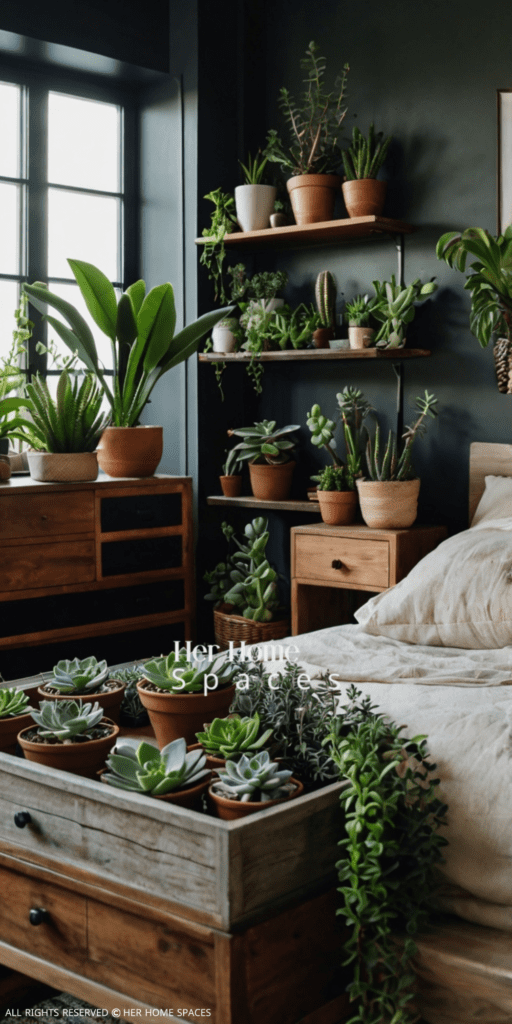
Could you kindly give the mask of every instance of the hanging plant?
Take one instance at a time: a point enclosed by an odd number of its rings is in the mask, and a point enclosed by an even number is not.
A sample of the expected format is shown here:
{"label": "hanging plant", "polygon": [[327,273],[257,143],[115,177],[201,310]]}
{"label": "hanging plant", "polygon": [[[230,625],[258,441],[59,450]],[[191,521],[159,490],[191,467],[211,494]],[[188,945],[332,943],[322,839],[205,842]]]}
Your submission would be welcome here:
{"label": "hanging plant", "polygon": [[226,297],[223,276],[223,266],[225,258],[225,248],[224,241],[226,234],[238,229],[236,218],[234,197],[219,188],[207,194],[204,198],[210,200],[214,205],[209,227],[203,229],[202,235],[206,238],[200,259],[200,263],[208,268],[208,277],[214,282],[215,293],[214,298],[224,305]]}

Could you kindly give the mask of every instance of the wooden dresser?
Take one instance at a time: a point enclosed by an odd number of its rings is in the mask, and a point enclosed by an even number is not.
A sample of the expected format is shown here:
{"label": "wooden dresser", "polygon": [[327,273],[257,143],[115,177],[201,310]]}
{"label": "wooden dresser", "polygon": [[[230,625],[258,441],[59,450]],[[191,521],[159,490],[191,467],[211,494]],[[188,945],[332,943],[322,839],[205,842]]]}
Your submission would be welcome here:
{"label": "wooden dresser", "polygon": [[193,639],[194,607],[191,502],[191,480],[187,477],[160,476],[138,479],[115,479],[101,474],[95,482],[57,484],[39,483],[28,477],[13,478],[0,487],[0,671],[7,680],[51,668],[58,658],[94,654],[114,662],[152,655],[167,634],[169,650],[175,640]]}

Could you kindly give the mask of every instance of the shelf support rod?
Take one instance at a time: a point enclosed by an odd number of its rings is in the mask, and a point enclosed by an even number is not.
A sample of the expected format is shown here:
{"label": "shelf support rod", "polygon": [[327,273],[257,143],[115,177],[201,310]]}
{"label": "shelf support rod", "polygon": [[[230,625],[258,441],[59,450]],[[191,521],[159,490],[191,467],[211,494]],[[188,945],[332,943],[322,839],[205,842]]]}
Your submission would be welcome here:
{"label": "shelf support rod", "polygon": [[404,414],[403,410],[404,398],[404,364],[401,360],[400,362],[393,362],[392,364],[397,380],[396,416],[396,433],[398,446],[403,433],[404,427]]}
{"label": "shelf support rod", "polygon": [[395,235],[395,243],[397,251],[397,274],[398,282],[401,287],[405,286],[404,270],[405,254],[404,234]]}

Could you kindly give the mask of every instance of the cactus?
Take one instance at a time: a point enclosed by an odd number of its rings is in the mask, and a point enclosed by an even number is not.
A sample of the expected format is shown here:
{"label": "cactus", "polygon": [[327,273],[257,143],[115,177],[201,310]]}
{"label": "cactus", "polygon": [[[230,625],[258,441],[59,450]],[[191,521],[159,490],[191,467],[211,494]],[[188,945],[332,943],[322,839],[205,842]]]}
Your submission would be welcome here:
{"label": "cactus", "polygon": [[352,136],[352,143],[348,150],[343,152],[342,156],[346,180],[375,179],[386,157],[391,142],[392,135],[383,140],[383,132],[375,133],[373,122],[369,129],[368,140],[365,139],[358,127],[354,126]]}
{"label": "cactus", "polygon": [[286,784],[292,775],[292,771],[280,769],[279,763],[270,761],[269,751],[262,751],[249,759],[244,753],[238,762],[227,761],[226,768],[218,770],[219,780],[213,784],[213,790],[217,795],[244,802],[254,801],[263,803],[286,796],[290,789]]}
{"label": "cactus", "polygon": [[328,465],[318,474],[310,478],[317,483],[317,490],[344,492],[355,489],[354,481],[344,466],[334,466]]}
{"label": "cactus", "polygon": [[206,756],[201,750],[187,751],[186,742],[182,737],[164,746],[160,752],[153,745],[128,739],[124,739],[113,748],[106,762],[107,768],[101,779],[116,788],[157,796],[180,790],[193,785],[209,774],[206,764]]}
{"label": "cactus", "polygon": [[44,739],[56,740],[62,742],[72,742],[75,736],[83,735],[100,723],[104,715],[104,710],[96,701],[92,704],[69,700],[63,701],[42,701],[39,706],[39,711],[32,710],[31,715],[38,726],[38,735]]}
{"label": "cactus", "polygon": [[315,297],[318,309],[321,319],[322,326],[334,328],[335,324],[335,315],[336,287],[333,275],[330,271],[321,271],[317,278],[315,288]]}

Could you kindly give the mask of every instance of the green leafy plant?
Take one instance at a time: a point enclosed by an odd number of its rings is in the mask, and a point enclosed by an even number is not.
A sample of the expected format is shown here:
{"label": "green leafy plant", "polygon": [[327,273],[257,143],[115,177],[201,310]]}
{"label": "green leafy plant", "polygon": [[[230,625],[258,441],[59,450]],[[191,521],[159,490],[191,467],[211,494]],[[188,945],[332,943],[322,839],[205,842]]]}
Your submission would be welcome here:
{"label": "green leafy plant", "polygon": [[236,217],[234,197],[218,188],[203,197],[214,204],[210,225],[201,232],[205,240],[199,262],[207,268],[209,279],[213,281],[215,291],[214,296],[215,300],[219,299],[223,304],[227,301],[223,276],[223,267],[226,255],[224,242],[225,236],[238,228]]}
{"label": "green leafy plant", "polygon": [[20,359],[25,353],[25,343],[32,336],[33,323],[27,318],[27,298],[22,294],[19,308],[15,310],[16,327],[13,332],[13,339],[7,354],[0,359],[0,440],[12,438],[23,442],[27,440],[31,443],[34,438],[31,421],[20,415],[20,410],[29,409],[29,404],[26,398],[11,393],[21,390],[25,383],[25,377],[20,368]]}
{"label": "green leafy plant", "polygon": [[205,600],[212,601],[216,604],[223,604],[226,600],[226,594],[231,588],[232,584],[231,573],[236,567],[236,563],[234,557],[234,552],[231,545],[235,545],[239,549],[239,543],[234,536],[235,530],[231,525],[224,521],[220,526],[228,545],[228,550],[225,559],[221,561],[211,570],[204,573],[203,580],[208,584],[210,588],[209,592],[205,595]]}
{"label": "green leafy plant", "polygon": [[62,701],[42,701],[39,706],[39,711],[31,710],[31,716],[38,726],[38,735],[43,739],[54,740],[65,743],[74,741],[75,737],[83,737],[100,723],[104,715],[104,711],[97,702],[92,703],[84,703],[80,701],[64,700]]}
{"label": "green leafy plant", "polygon": [[328,465],[318,474],[310,478],[317,483],[317,489],[327,491],[344,491],[355,490],[354,478],[349,475],[345,466]]}
{"label": "green leafy plant", "polygon": [[237,475],[237,471],[241,468],[241,464],[238,458],[238,456],[234,449],[232,449],[227,452],[227,456],[223,466],[223,475],[228,476]]}
{"label": "green leafy plant", "polygon": [[447,842],[438,830],[445,824],[446,806],[437,799],[436,790],[439,780],[433,776],[437,766],[430,762],[424,735],[405,740],[401,734],[406,726],[397,726],[374,708],[370,700],[353,686],[346,691],[349,702],[333,720],[330,734],[325,742],[341,776],[349,782],[339,795],[344,814],[345,837],[339,842],[344,855],[337,865],[342,905],[338,911],[351,931],[346,945],[347,961],[353,967],[353,979],[348,988],[355,1007],[348,1024],[413,1024],[417,1019],[411,1008],[415,979],[411,964],[416,948],[413,937],[428,920],[428,908],[436,881],[436,867],[442,860],[441,849]]}
{"label": "green leafy plant", "polygon": [[375,179],[387,155],[392,137],[383,138],[383,132],[375,133],[373,122],[369,127],[368,139],[365,138],[357,126],[353,126],[352,143],[348,150],[342,153],[342,157],[346,180]]}
{"label": "green leafy plant", "polygon": [[33,430],[38,442],[37,447],[49,452],[57,453],[90,452],[95,450],[102,433],[109,421],[109,416],[101,413],[103,393],[99,383],[93,374],[86,374],[80,384],[77,376],[71,377],[67,370],[63,370],[58,380],[55,400],[51,395],[46,380],[36,375],[26,387],[33,424]]}
{"label": "green leafy plant", "polygon": [[288,275],[286,271],[263,271],[253,275],[248,281],[248,285],[247,292],[250,299],[261,300],[270,300],[276,297],[278,293],[285,287],[288,281]]}
{"label": "green leafy plant", "polygon": [[464,286],[471,294],[470,328],[482,347],[487,347],[494,331],[512,341],[512,225],[500,236],[493,236],[486,230],[479,228],[469,228],[461,233],[449,232],[442,235],[437,244],[436,251],[437,258],[444,261],[451,267],[465,273],[467,257],[475,260],[470,266],[472,273],[468,275]]}
{"label": "green leafy plant", "polygon": [[99,690],[108,677],[108,666],[105,660],[98,662],[94,655],[84,659],[60,660],[53,669],[53,675],[49,684],[52,688],[58,690],[62,694],[87,694]]}
{"label": "green leafy plant", "polygon": [[293,786],[286,785],[291,777],[291,771],[282,768],[279,763],[271,761],[268,751],[262,750],[249,758],[243,753],[238,761],[228,760],[225,769],[219,768],[217,772],[220,780],[214,782],[212,788],[213,792],[228,799],[244,802],[259,802],[263,803],[283,797],[293,790]]}
{"label": "green leafy plant", "polygon": [[244,177],[244,184],[261,184],[268,161],[268,157],[259,150],[253,159],[249,153],[246,165],[239,161]]}
{"label": "green leafy plant", "polygon": [[438,289],[433,279],[423,285],[418,277],[408,286],[397,285],[394,274],[389,282],[373,281],[376,295],[372,302],[372,312],[374,316],[381,324],[375,339],[377,347],[386,348],[402,347],[405,343],[407,326],[413,321],[416,312],[415,303],[423,301],[432,295]]}
{"label": "green leafy plant", "polygon": [[228,436],[243,437],[242,441],[234,447],[233,451],[238,452],[238,461],[265,462],[271,465],[282,464],[290,461],[291,453],[297,443],[286,436],[300,429],[298,425],[291,425],[281,428],[276,428],[276,421],[264,420],[250,427],[233,429],[228,430]]}
{"label": "green leafy plant", "polygon": [[319,448],[324,447],[331,457],[334,465],[338,466],[342,466],[342,462],[335,450],[336,446],[334,435],[337,426],[335,421],[328,418],[322,414],[320,405],[315,403],[308,414],[307,425],[311,432],[311,440],[312,444]]}
{"label": "green leafy plant", "polygon": [[342,124],[346,115],[345,94],[349,65],[345,64],[341,74],[335,79],[334,88],[328,91],[324,81],[326,61],[319,53],[319,46],[312,40],[307,48],[305,56],[301,61],[301,68],[306,72],[305,87],[301,100],[297,103],[287,88],[281,87],[279,105],[284,115],[290,131],[291,143],[289,147],[285,146],[275,130],[270,130],[267,137],[267,144],[264,153],[270,161],[276,162],[294,175],[336,173],[341,162],[341,153],[338,143]]}
{"label": "green leafy plant", "polygon": [[226,686],[231,683],[235,670],[233,664],[228,660],[223,660],[222,654],[212,659],[206,657],[192,656],[188,658],[185,647],[166,656],[150,660],[144,664],[144,678],[160,690],[182,694],[204,692],[205,677],[212,674],[216,676],[218,687]]}
{"label": "green leafy plant", "polygon": [[369,324],[373,306],[374,300],[370,300],[368,294],[355,296],[353,300],[345,303],[345,318],[349,326],[365,326]]}
{"label": "green leafy plant", "polygon": [[330,271],[323,271],[318,274],[315,285],[315,297],[320,319],[320,326],[334,329],[335,323],[336,285],[333,275]]}
{"label": "green leafy plant", "polygon": [[206,755],[200,750],[187,752],[186,741],[180,738],[169,743],[159,751],[152,745],[145,742],[138,743],[136,740],[124,739],[116,744],[106,761],[106,769],[101,779],[113,787],[154,796],[158,796],[178,791],[197,784],[201,779],[210,774],[206,766]]}
{"label": "green leafy plant", "polygon": [[140,280],[127,288],[118,301],[112,284],[100,270],[89,263],[71,259],[69,263],[91,316],[98,327],[111,341],[114,376],[112,389],[100,363],[94,338],[86,321],[71,303],[50,292],[44,284],[22,285],[31,303],[41,312],[46,313],[47,307],[52,306],[64,317],[65,323],[47,314],[46,318],[61,339],[99,381],[110,406],[112,423],[116,426],[136,426],[155,385],[162,376],[195,352],[202,337],[224,316],[231,312],[231,307],[208,313],[175,334],[176,315],[172,285],[168,283],[157,286],[146,295],[145,281]]}
{"label": "green leafy plant", "polygon": [[32,710],[29,706],[29,698],[23,691],[15,688],[0,689],[0,719],[18,716]]}
{"label": "green leafy plant", "polygon": [[290,347],[296,349],[307,347],[312,342],[312,334],[321,324],[320,314],[316,311],[312,305],[301,304],[293,310],[287,305],[276,310],[271,314],[266,331],[266,335],[271,347],[283,350]]}
{"label": "green leafy plant", "polygon": [[261,732],[259,715],[257,712],[251,717],[235,715],[225,719],[215,718],[210,725],[205,725],[204,732],[196,732],[196,738],[207,754],[224,758],[228,760],[242,753],[253,753],[266,745],[272,734],[271,728]]}
{"label": "green leafy plant", "polygon": [[425,396],[416,398],[416,406],[419,412],[419,416],[411,426],[407,426],[402,438],[403,444],[399,452],[395,434],[390,430],[385,448],[382,448],[379,423],[377,423],[374,439],[368,437],[366,452],[366,464],[367,474],[370,479],[384,481],[414,479],[415,475],[412,465],[412,450],[415,438],[426,431],[425,417],[435,418],[437,414],[437,399],[425,390]]}
{"label": "green leafy plant", "polygon": [[228,568],[231,585],[224,593],[224,601],[234,606],[238,614],[253,621],[266,622],[274,620],[280,606],[277,590],[278,573],[270,566],[265,551],[269,539],[268,522],[264,517],[256,517],[253,521],[245,526],[244,533],[247,543],[240,543],[234,535],[232,537],[237,549],[231,556],[232,567]]}

